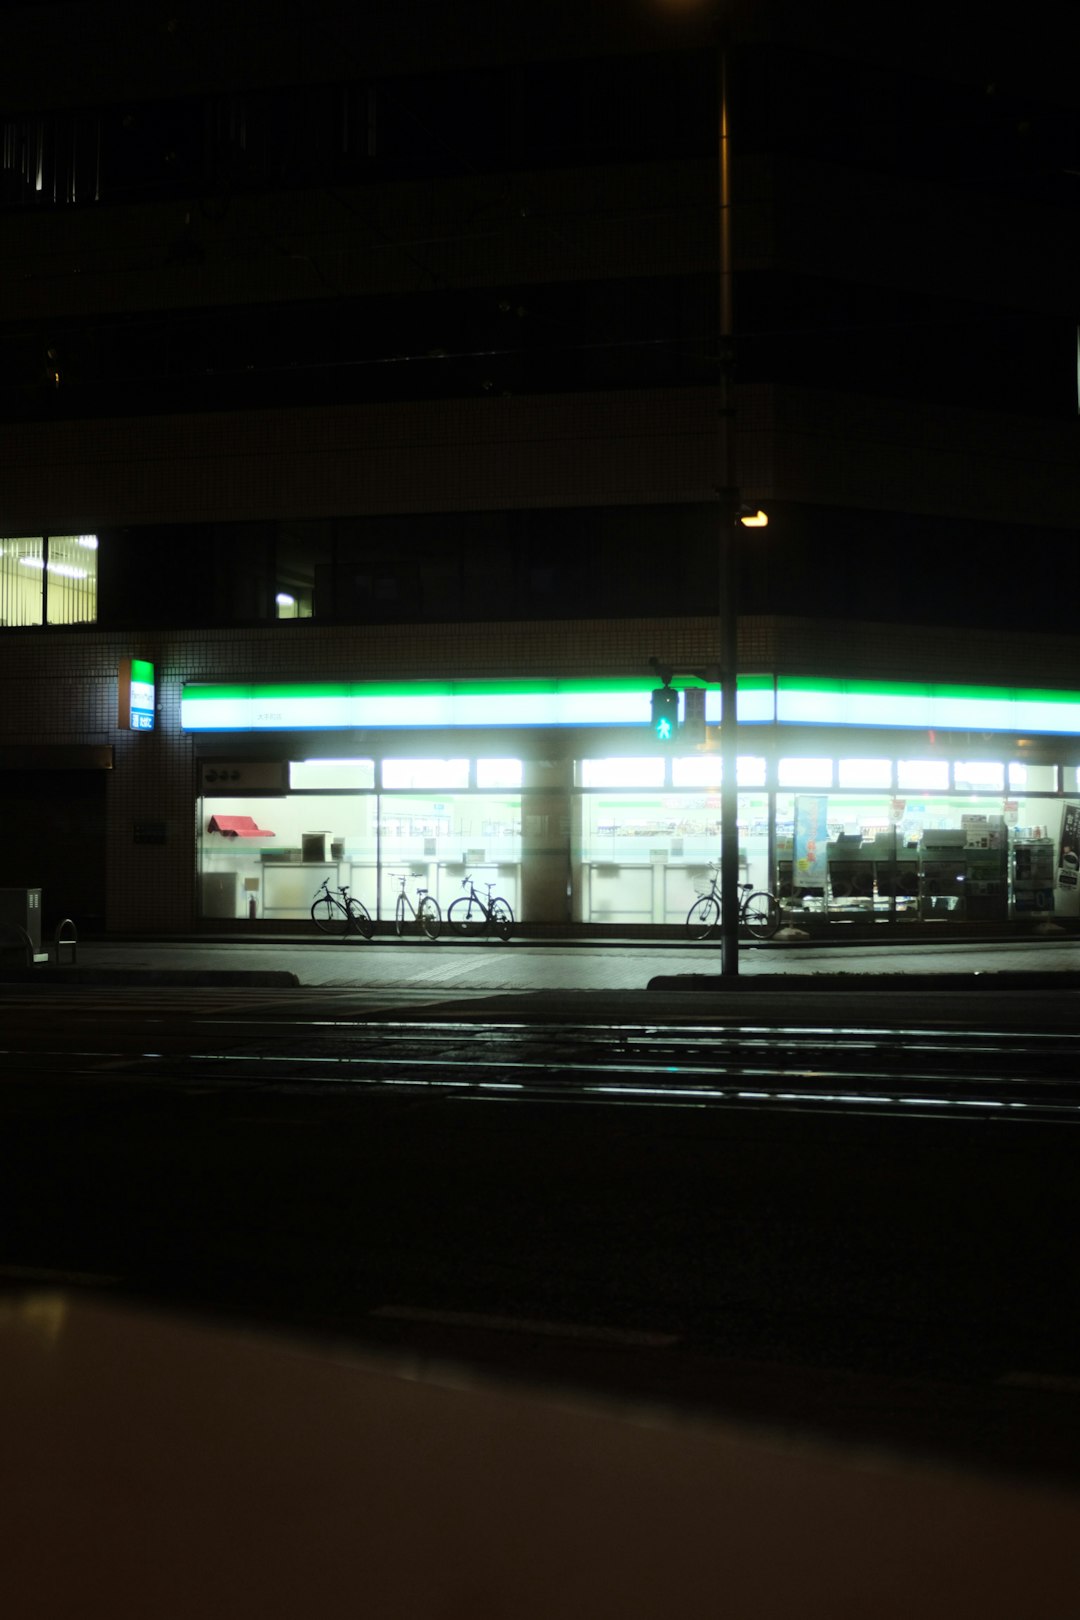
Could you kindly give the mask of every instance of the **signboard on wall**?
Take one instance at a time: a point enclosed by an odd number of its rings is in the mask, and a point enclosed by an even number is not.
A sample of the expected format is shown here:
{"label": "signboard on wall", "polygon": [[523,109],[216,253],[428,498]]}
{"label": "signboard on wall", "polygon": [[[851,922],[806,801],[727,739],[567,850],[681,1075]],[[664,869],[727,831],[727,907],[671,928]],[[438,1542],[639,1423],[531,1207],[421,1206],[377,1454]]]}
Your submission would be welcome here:
{"label": "signboard on wall", "polygon": [[121,661],[118,682],[118,723],[120,728],[141,731],[154,730],[156,701],[155,670],[153,662],[138,658],[126,658]]}

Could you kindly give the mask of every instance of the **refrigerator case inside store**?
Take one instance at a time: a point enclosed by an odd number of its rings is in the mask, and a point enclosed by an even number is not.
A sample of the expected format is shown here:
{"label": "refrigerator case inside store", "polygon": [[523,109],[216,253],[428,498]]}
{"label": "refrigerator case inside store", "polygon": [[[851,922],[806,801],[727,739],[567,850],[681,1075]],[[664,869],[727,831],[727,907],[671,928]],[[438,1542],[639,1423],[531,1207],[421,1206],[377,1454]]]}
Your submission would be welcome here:
{"label": "refrigerator case inside store", "polygon": [[1016,839],[1012,846],[1011,868],[1012,907],[1015,914],[1038,912],[1052,912],[1054,908],[1054,840],[1045,838]]}
{"label": "refrigerator case inside store", "polygon": [[1008,847],[1007,830],[1001,816],[964,817],[966,874],[965,883],[966,912],[969,919],[979,921],[1003,921],[1008,916]]}
{"label": "refrigerator case inside store", "polygon": [[964,830],[951,829],[926,829],[920,843],[920,911],[923,918],[936,919],[962,913],[967,871]]}

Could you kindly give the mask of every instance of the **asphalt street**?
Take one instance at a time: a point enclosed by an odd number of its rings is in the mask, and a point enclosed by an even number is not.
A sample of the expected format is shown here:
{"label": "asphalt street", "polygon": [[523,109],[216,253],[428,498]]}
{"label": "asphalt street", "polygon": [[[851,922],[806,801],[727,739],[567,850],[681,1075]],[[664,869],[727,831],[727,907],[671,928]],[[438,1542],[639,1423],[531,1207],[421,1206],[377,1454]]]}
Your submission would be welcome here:
{"label": "asphalt street", "polygon": [[[939,1100],[900,1119],[858,1105],[808,1113],[789,1093],[828,1083],[826,1061],[882,1072],[842,1032],[872,1024],[891,1036],[889,1063],[988,1072],[985,1051],[1008,1078],[1024,1081],[1043,1032],[1059,1090],[1074,1080],[1075,942],[1056,937],[1013,944],[746,948],[739,990],[647,990],[648,983],[716,968],[710,948],[615,942],[314,941],[299,939],[104,940],[80,944],[74,967],[9,968],[0,984],[6,1145],[0,1279],[9,1289],[55,1281],[445,1357],[510,1373],[720,1409],[1074,1482],[1080,1473],[1080,1330],[1071,1239],[1080,1219],[1071,1124],[998,1110],[945,1117]],[[690,1099],[633,1097],[559,1096],[563,1075],[590,1075],[609,1026],[623,1068],[647,1066],[637,1042],[692,1025],[705,1063],[737,1073],[743,1089],[765,1092],[757,1046],[776,1066],[783,1097],[710,1107]],[[521,1068],[523,1041],[540,1053],[553,1085],[512,1095],[479,1059],[509,1021],[525,1026],[508,1058]],[[665,1086],[686,1056],[656,1049],[646,1063]],[[742,1055],[707,1043],[720,1024]],[[946,1032],[939,1059],[918,1033]],[[820,1050],[802,1040],[807,1027],[827,1032]]]}

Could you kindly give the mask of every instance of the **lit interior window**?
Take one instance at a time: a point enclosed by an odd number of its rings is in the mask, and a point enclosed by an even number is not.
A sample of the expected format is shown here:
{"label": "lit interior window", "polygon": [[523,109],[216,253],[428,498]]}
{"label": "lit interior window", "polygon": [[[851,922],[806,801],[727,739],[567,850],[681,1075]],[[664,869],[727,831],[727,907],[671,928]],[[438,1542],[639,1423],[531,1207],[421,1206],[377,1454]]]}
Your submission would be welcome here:
{"label": "lit interior window", "polygon": [[946,791],[949,787],[949,766],[947,761],[937,760],[900,760],[897,765],[897,778],[898,788],[903,791],[925,790],[938,791]]}
{"label": "lit interior window", "polygon": [[663,787],[665,779],[665,762],[663,758],[612,758],[585,760],[580,763],[580,785],[585,788],[630,787]]}
{"label": "lit interior window", "polygon": [[[678,758],[672,761],[672,785],[679,788],[700,788],[718,790],[722,782],[722,765],[718,753],[712,753],[707,755]],[[760,756],[739,756],[737,760],[737,781],[740,788],[764,787],[766,779],[766,759]]]}
{"label": "lit interior window", "polygon": [[484,789],[497,789],[520,788],[522,784],[522,762],[518,759],[478,759],[476,766],[477,787]]}
{"label": "lit interior window", "polygon": [[780,787],[803,787],[826,788],[832,786],[834,764],[832,758],[799,758],[794,757],[780,760],[778,764],[778,783]]}
{"label": "lit interior window", "polygon": [[737,783],[740,788],[747,788],[764,787],[766,779],[766,761],[764,757],[750,756],[739,756],[737,760]]}
{"label": "lit interior window", "polygon": [[[1056,792],[1058,785],[1058,765],[1034,764],[1013,761],[1008,766],[1008,784],[1010,789],[1023,790],[1038,792]],[[1070,783],[1070,787],[1075,787],[1075,780],[1069,782],[1074,773],[1066,771],[1066,781]]]}
{"label": "lit interior window", "polygon": [[469,759],[445,759],[399,759],[384,760],[382,766],[382,784],[385,789],[467,789],[469,785]]}
{"label": "lit interior window", "polygon": [[1002,792],[1005,784],[1005,766],[999,762],[956,761],[953,766],[955,788],[964,789]]}
{"label": "lit interior window", "polygon": [[371,790],[374,786],[374,761],[370,759],[316,759],[304,761],[294,761],[289,763],[289,784],[291,789],[320,790]]}
{"label": "lit interior window", "polygon": [[47,620],[51,624],[91,623],[97,619],[96,589],[97,581],[97,536],[85,535],[48,536],[46,569],[47,579]]}
{"label": "lit interior window", "polygon": [[893,765],[891,759],[867,758],[852,758],[838,760],[838,781],[840,789],[874,789],[889,790],[892,785]]}

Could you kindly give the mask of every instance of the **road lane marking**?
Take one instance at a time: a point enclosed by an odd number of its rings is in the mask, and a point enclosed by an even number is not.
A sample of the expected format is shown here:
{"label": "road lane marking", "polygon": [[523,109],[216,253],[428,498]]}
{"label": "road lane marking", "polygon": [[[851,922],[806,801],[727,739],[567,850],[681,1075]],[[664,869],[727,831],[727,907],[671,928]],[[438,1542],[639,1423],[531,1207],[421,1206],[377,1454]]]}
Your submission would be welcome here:
{"label": "road lane marking", "polygon": [[440,965],[422,971],[408,974],[409,985],[432,982],[441,984],[458,980],[470,976],[475,976],[486,964],[486,959],[481,958],[474,962],[467,962],[456,966]]}

